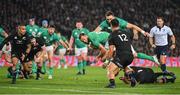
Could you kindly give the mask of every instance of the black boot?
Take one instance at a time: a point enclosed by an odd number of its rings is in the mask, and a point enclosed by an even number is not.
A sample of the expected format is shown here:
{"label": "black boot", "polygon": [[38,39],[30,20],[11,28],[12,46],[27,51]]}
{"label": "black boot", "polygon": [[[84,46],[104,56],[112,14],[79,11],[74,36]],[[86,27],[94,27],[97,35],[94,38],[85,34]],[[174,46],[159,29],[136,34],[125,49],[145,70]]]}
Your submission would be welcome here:
{"label": "black boot", "polygon": [[80,72],[78,72],[77,75],[82,75],[82,73]]}
{"label": "black boot", "polygon": [[26,70],[23,70],[23,74],[25,79],[29,79],[29,77]]}
{"label": "black boot", "polygon": [[115,80],[114,79],[110,79],[109,82],[110,83],[106,86],[104,87],[107,88],[115,88]]}
{"label": "black boot", "polygon": [[133,87],[135,87],[137,83],[136,79],[135,78],[134,72],[128,72],[127,75],[129,76],[131,83],[130,81],[130,86]]}
{"label": "black boot", "polygon": [[85,73],[85,69],[83,69],[83,75],[85,75],[86,71]]}
{"label": "black boot", "polygon": [[42,69],[38,68],[36,74],[36,80],[40,80],[40,74],[41,70]]}

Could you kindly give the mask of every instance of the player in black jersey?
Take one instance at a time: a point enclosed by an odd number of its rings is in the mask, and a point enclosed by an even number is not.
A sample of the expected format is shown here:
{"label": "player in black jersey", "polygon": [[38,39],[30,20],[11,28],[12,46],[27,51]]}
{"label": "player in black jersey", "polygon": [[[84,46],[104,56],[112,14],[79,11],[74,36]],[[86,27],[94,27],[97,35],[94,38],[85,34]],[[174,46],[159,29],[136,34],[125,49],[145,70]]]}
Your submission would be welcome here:
{"label": "player in black jersey", "polygon": [[[41,37],[35,37],[37,38],[32,38],[31,41],[31,48],[30,52],[26,57],[24,60],[24,61],[26,64],[27,70],[30,64],[31,65],[33,60],[35,60],[37,64],[36,81],[37,80],[41,79],[40,78],[40,73],[43,74],[44,74],[41,70],[42,65],[42,61],[43,61],[42,57],[44,54],[43,49],[45,48],[44,44],[45,46],[43,39],[39,38]],[[31,71],[31,67],[28,71],[29,73]]]}
{"label": "player in black jersey", "polygon": [[12,67],[12,84],[15,84],[16,82],[16,73],[17,75],[16,64],[18,63],[19,59],[22,64],[26,55],[27,57],[27,55],[30,51],[31,47],[30,41],[30,37],[28,36],[26,32],[26,28],[24,24],[22,24],[18,26],[18,31],[13,34],[8,36],[0,45],[0,49],[2,49],[2,48],[6,43],[10,42],[12,47],[11,54],[11,58],[13,66]]}
{"label": "player in black jersey", "polygon": [[[131,82],[131,86],[134,87],[136,85],[136,81],[134,77],[134,74],[132,69],[126,66],[130,65],[133,60],[134,57],[133,56],[131,49],[131,35],[128,33],[130,32],[120,31],[119,27],[119,23],[118,20],[115,19],[111,21],[111,27],[113,32],[110,34],[109,39],[109,49],[106,55],[106,58],[109,59],[113,57],[113,59],[110,63],[107,68],[108,72],[108,76],[110,84],[107,86],[105,87],[110,88],[115,88],[115,75],[114,71],[115,71],[120,68],[123,69],[124,69],[125,73],[130,77]],[[114,49],[116,49],[115,52],[115,56],[113,56]]]}
{"label": "player in black jersey", "polygon": [[[138,83],[142,84],[147,83],[170,83],[168,82],[174,83],[176,78],[175,74],[172,72],[165,73],[161,72],[155,72],[150,68],[138,67],[133,66],[129,67],[132,68],[135,74],[135,77]],[[124,83],[129,84],[129,78],[125,73],[123,77],[120,77],[120,81],[121,79]],[[168,77],[163,77],[163,76],[167,76]]]}

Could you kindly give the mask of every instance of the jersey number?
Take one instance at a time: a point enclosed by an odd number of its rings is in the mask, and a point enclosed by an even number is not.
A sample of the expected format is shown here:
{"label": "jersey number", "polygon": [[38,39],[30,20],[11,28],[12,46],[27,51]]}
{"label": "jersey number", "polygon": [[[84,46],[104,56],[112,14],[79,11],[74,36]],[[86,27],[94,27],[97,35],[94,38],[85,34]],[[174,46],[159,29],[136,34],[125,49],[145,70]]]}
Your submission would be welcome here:
{"label": "jersey number", "polygon": [[124,34],[119,35],[117,36],[119,37],[121,41],[128,41],[127,36]]}

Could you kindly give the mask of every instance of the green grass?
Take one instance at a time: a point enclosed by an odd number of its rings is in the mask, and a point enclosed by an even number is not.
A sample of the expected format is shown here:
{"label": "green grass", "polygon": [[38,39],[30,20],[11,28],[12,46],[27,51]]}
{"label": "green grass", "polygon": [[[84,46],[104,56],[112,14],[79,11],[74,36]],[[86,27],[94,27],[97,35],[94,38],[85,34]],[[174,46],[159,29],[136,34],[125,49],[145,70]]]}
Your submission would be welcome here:
{"label": "green grass", "polygon": [[[87,74],[85,75],[77,76],[76,73],[77,68],[59,69],[55,69],[55,75],[52,80],[48,80],[46,75],[42,76],[43,79],[41,80],[30,79],[26,80],[20,79],[17,80],[17,84],[10,84],[11,80],[6,78],[6,72],[7,74],[6,68],[0,68],[0,94],[131,94],[129,93],[138,94],[179,94],[180,92],[180,78],[179,80],[180,74],[180,68],[168,68],[169,71],[173,71],[177,76],[176,82],[175,83],[161,84],[148,84],[138,85],[134,88],[131,88],[130,86],[123,83],[117,78],[116,79],[116,86],[118,86],[114,89],[103,88],[108,84],[108,80],[106,76],[106,70],[96,67],[88,67],[87,70]],[[153,68],[156,72],[160,70],[157,68]],[[119,75],[119,76],[122,75],[122,71]]]}

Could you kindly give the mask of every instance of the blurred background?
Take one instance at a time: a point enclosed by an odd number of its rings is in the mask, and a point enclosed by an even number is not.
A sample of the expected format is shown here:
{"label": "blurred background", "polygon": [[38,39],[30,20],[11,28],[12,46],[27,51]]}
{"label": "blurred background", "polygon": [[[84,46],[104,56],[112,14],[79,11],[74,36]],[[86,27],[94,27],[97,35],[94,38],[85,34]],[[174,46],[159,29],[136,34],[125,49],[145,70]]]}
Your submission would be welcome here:
{"label": "blurred background", "polygon": [[[169,52],[169,55],[174,56],[179,56],[180,52],[180,41],[179,43],[180,37],[180,0],[0,0],[0,25],[6,32],[11,33],[15,31],[16,27],[20,22],[24,22],[28,24],[28,19],[33,16],[36,18],[36,24],[40,26],[43,19],[47,19],[51,23],[56,25],[57,29],[61,34],[70,38],[72,30],[75,28],[75,23],[77,20],[81,20],[86,28],[92,31],[99,25],[101,21],[105,19],[105,12],[109,10],[113,11],[116,16],[121,18],[140,27],[146,31],[149,32],[152,27],[156,25],[156,17],[160,15],[164,17],[166,25],[171,27],[172,30],[176,37],[176,49]],[[138,41],[133,41],[133,44],[137,51],[152,55],[154,51],[150,47],[148,39],[140,35]],[[88,55],[96,55],[98,51],[90,50]]]}

